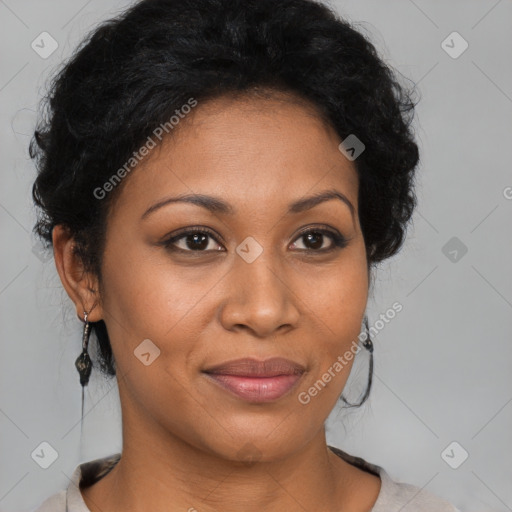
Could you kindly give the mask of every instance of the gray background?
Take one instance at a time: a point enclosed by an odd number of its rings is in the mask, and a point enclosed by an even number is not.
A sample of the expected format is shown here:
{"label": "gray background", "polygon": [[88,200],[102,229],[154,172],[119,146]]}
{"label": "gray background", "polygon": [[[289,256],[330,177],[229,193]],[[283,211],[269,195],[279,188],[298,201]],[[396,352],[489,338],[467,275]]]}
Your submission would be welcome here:
{"label": "gray background", "polygon": [[[380,267],[369,307],[370,325],[397,300],[404,308],[374,339],[376,360],[374,389],[367,404],[357,411],[334,411],[328,422],[328,442],[384,467],[394,478],[418,485],[449,499],[463,511],[512,511],[512,274],[510,267],[512,248],[512,142],[512,1],[354,0],[331,2],[340,13],[357,24],[372,40],[388,63],[418,84],[421,94],[415,127],[422,154],[417,189],[419,201],[403,252]],[[28,1],[0,0],[0,46],[2,53],[0,86],[1,150],[0,224],[2,231],[0,279],[0,511],[30,510],[51,494],[65,487],[76,464],[121,450],[120,412],[116,385],[94,374],[86,393],[86,413],[82,441],[80,437],[80,388],[74,362],[80,350],[81,328],[50,259],[44,262],[30,233],[35,218],[30,195],[35,170],[26,153],[38,103],[50,76],[91,27],[130,4],[124,1],[76,0]],[[51,444],[60,455],[48,469],[41,469],[30,456],[43,440]],[[60,45],[51,56],[43,60],[30,46],[42,31],[48,31]],[[440,45],[455,30],[470,44],[467,50],[455,60]],[[346,387],[350,398],[364,384],[368,358],[362,354]],[[454,441],[458,443],[450,458],[457,463],[463,448],[470,456],[455,470],[442,459],[443,450]]]}

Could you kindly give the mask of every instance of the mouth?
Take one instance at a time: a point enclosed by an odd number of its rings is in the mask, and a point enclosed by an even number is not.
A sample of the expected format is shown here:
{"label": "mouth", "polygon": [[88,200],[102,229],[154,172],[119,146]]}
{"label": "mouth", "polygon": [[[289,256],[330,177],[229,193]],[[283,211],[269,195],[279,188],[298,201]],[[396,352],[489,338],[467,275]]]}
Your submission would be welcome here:
{"label": "mouth", "polygon": [[305,372],[305,367],[291,360],[280,358],[274,358],[261,361],[249,358],[245,358],[214,366],[203,371],[210,381],[220,386],[220,388],[246,401],[257,403],[271,402],[280,399],[290,392],[297,384]]}

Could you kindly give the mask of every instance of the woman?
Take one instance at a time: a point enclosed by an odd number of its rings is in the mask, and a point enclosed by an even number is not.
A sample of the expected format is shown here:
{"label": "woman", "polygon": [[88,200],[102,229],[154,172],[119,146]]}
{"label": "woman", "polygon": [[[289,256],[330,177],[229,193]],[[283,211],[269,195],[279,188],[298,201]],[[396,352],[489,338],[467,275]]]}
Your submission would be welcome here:
{"label": "woman", "polygon": [[38,511],[270,511],[455,511],[448,502],[416,487],[395,482],[383,468],[326,444],[324,423],[341,396],[356,355],[369,358],[369,380],[361,405],[372,387],[373,350],[365,311],[373,266],[399,251],[416,202],[412,179],[420,156],[410,128],[414,103],[369,42],[324,5],[308,0],[145,0],[95,30],[60,73],[49,96],[49,114],[38,128],[31,150],[40,170],[32,193],[41,213],[36,230],[53,248],[58,273],[84,327],[82,350],[76,364],[83,389],[90,377],[89,334],[97,338],[100,370],[118,379],[123,425],[123,452],[77,466],[68,488],[44,501]]}

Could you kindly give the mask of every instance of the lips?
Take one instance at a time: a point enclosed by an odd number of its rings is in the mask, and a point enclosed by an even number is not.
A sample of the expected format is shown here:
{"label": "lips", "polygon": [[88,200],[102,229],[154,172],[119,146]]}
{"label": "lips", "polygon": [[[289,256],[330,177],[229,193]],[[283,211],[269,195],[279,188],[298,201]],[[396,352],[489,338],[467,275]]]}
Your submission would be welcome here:
{"label": "lips", "polygon": [[262,361],[250,358],[240,359],[220,364],[204,370],[207,373],[221,375],[232,375],[244,377],[273,377],[281,375],[294,375],[301,374],[306,370],[303,366],[288,359],[276,357]]}
{"label": "lips", "polygon": [[246,358],[220,364],[203,370],[210,380],[218,385],[223,389],[249,402],[267,402],[276,400],[282,397],[295,387],[305,371],[304,367],[298,363],[284,358],[274,358],[262,361]]}

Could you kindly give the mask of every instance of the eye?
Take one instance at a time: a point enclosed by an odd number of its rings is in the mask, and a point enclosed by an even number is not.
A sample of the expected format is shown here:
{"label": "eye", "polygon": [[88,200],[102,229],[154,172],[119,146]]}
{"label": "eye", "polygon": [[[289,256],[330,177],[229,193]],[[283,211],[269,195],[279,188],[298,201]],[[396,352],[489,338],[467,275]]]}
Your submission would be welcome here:
{"label": "eye", "polygon": [[[223,247],[218,241],[214,233],[208,229],[203,227],[187,228],[161,243],[169,251],[188,252],[201,252],[224,251]],[[297,247],[297,242],[292,243],[292,247],[301,251],[323,253],[329,252],[339,248],[343,248],[348,244],[348,240],[338,232],[323,228],[310,228],[301,232],[296,240],[303,240],[304,248]],[[325,247],[326,238],[330,239],[331,244]]]}
{"label": "eye", "polygon": [[[338,233],[327,229],[317,228],[311,228],[300,233],[299,237],[295,240],[304,240],[303,245],[307,245],[304,249],[298,248],[302,251],[317,252],[323,253],[332,251],[338,248],[343,248],[347,245],[348,241],[345,237]],[[325,248],[324,244],[325,240],[326,236],[331,240],[331,244]],[[296,242],[292,245],[297,246]]]}
{"label": "eye", "polygon": [[[212,232],[205,228],[198,227],[184,231],[163,242],[163,244],[167,249],[172,250],[190,252],[202,252],[220,250],[214,248],[215,244],[211,244],[210,241],[214,241],[218,246],[220,245]],[[177,244],[181,242],[181,247]]]}

